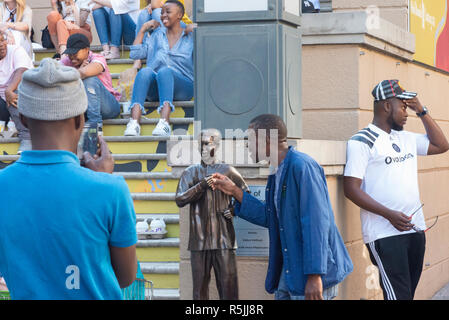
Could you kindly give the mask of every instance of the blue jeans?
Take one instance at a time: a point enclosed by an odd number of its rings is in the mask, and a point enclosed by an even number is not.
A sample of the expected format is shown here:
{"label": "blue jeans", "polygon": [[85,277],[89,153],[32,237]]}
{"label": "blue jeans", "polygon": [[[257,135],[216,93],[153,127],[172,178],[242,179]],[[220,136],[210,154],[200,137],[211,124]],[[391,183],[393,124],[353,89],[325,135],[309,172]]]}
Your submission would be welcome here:
{"label": "blue jeans", "polygon": [[[155,20],[159,22],[162,27],[164,27],[161,20],[161,14],[162,8],[157,8],[152,11],[152,14],[149,13],[147,9],[145,9],[141,10],[140,14],[139,14],[136,26],[136,37],[143,25],[143,24],[151,20]],[[143,41],[144,44],[148,36],[148,32],[147,34],[146,32]]]}
{"label": "blue jeans", "polygon": [[1,121],[5,121],[5,124],[8,123],[10,117],[11,118],[15,125],[17,130],[18,130],[18,137],[22,140],[31,140],[29,129],[25,127],[22,123],[20,119],[20,115],[18,109],[18,108],[11,106],[7,106],[7,105],[6,101],[1,98],[0,99],[0,119]]}
{"label": "blue jeans", "polygon": [[[275,300],[305,300],[305,296],[297,296],[293,295],[290,293],[286,283],[284,275],[286,271],[282,271],[277,290],[275,292]],[[326,300],[331,300],[335,298],[338,294],[338,285],[333,286],[333,287],[323,290],[323,299]]]}
{"label": "blue jeans", "polygon": [[103,84],[98,77],[94,76],[95,77],[90,77],[83,80],[88,100],[88,104],[87,115],[88,118],[87,123],[90,124],[96,123],[97,124],[101,124],[103,119],[109,119],[116,118],[120,113],[121,108],[120,104],[116,99],[114,95],[109,92]]}
{"label": "blue jeans", "polygon": [[97,32],[102,46],[110,44],[116,47],[120,47],[123,38],[124,45],[132,45],[136,35],[136,25],[129,14],[122,14],[118,15],[114,13],[112,9],[103,7],[93,11],[93,15]]}
{"label": "blue jeans", "polygon": [[194,86],[193,81],[174,70],[167,67],[161,68],[157,73],[149,67],[147,67],[140,70],[137,75],[134,83],[132,100],[131,101],[131,106],[139,105],[143,113],[145,108],[143,107],[145,100],[152,101],[160,101],[158,111],[160,112],[165,102],[169,102],[172,113],[175,109],[172,101],[183,101],[192,99],[194,92]]}

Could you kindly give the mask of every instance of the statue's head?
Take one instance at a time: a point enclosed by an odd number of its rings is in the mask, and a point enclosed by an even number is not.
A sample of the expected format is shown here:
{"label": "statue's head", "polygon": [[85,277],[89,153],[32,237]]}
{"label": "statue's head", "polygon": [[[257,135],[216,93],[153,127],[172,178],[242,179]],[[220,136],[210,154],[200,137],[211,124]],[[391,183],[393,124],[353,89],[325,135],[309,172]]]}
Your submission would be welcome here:
{"label": "statue's head", "polygon": [[199,143],[202,162],[203,162],[207,165],[214,164],[217,159],[217,150],[220,144],[221,138],[221,133],[216,129],[205,129],[201,131],[200,136]]}

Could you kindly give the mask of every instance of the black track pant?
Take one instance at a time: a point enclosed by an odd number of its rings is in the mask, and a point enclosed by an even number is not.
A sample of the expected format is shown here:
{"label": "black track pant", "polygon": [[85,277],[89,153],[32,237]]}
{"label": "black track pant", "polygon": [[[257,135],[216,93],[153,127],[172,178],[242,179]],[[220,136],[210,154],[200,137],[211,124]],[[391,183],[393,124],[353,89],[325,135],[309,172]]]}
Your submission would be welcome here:
{"label": "black track pant", "polygon": [[191,259],[193,282],[193,300],[209,300],[209,286],[211,275],[211,270],[213,266],[218,293],[221,300],[238,300],[238,287],[237,268],[235,250],[220,249],[220,250],[191,251]]}
{"label": "black track pant", "polygon": [[413,300],[415,292],[417,286],[422,272],[426,240],[424,232],[419,232],[389,237],[366,244],[369,250],[372,263],[379,268],[380,282],[385,300]]}

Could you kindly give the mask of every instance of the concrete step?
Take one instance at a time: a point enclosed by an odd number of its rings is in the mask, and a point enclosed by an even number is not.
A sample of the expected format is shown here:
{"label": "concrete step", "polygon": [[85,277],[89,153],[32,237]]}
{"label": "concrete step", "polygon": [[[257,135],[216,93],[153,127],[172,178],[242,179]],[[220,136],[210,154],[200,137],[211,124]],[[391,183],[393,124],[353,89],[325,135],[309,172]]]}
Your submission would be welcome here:
{"label": "concrete step", "polygon": [[[147,192],[146,189],[150,192],[157,192],[157,190],[164,190],[165,185],[169,187],[171,190],[166,192],[175,192],[176,184],[176,178],[169,172],[173,169],[167,165],[167,156],[164,152],[160,154],[113,154],[112,156],[115,162],[114,173],[121,174],[127,181],[130,185],[130,190],[132,185],[139,189],[133,189],[133,192]],[[14,154],[10,155],[0,155],[0,169],[12,164],[19,159],[19,155]]]}
{"label": "concrete step", "polygon": [[[170,126],[173,134],[178,135],[193,135],[194,125],[193,127],[194,118],[173,118],[170,122]],[[114,119],[112,120],[108,120],[103,122],[103,132],[104,136],[118,136],[123,135],[126,129],[129,119]],[[153,119],[144,118],[140,124],[141,128],[141,136],[151,136],[160,118],[151,118]]]}
{"label": "concrete step", "polygon": [[[104,129],[108,126],[124,125],[126,126],[129,121],[129,119],[111,119],[109,120],[103,120],[103,127]],[[170,118],[170,124],[174,125],[191,124],[194,122],[194,118]],[[152,118],[142,117],[141,121],[140,122],[141,126],[146,125],[156,125],[160,119],[156,118]]]}
{"label": "concrete step", "polygon": [[179,218],[180,220],[179,214],[138,214],[137,213],[136,218],[138,222],[146,220],[149,224],[153,219],[161,219],[167,224],[165,225],[174,224],[179,224]]}
{"label": "concrete step", "polygon": [[145,279],[151,281],[155,289],[175,289],[179,288],[179,262],[141,262],[140,267]]}
{"label": "concrete step", "polygon": [[[44,58],[48,58],[46,57],[52,58],[56,52],[55,49],[47,49],[43,48],[45,49],[35,49],[33,50],[35,55],[35,61],[40,61]],[[120,59],[129,59],[129,46],[122,46],[120,52],[121,54]],[[95,45],[97,46],[92,46],[90,47],[91,51],[96,52],[100,52],[103,50],[101,46]]]}
{"label": "concrete step", "polygon": [[131,193],[131,195],[133,200],[148,201],[174,201],[175,199],[175,193]]}
{"label": "concrete step", "polygon": [[141,200],[133,199],[133,202],[136,214],[179,214],[179,208],[174,201],[160,200]]}
{"label": "concrete step", "polygon": [[180,260],[179,237],[173,238],[158,239],[142,240],[138,240],[136,247],[137,258],[141,262],[179,262]]}
{"label": "concrete step", "polygon": [[[105,139],[112,153],[117,154],[132,154],[163,153],[167,153],[167,140],[190,140],[194,137],[188,135],[178,136],[173,136],[173,135],[169,137],[141,136],[139,137],[111,136],[106,136]],[[8,154],[12,154],[9,151]]]}
{"label": "concrete step", "polygon": [[[142,240],[138,240],[136,247],[139,248],[163,248],[167,247],[172,248],[179,248],[180,240],[179,238],[167,238],[163,239],[156,239]],[[146,260],[141,260],[144,261]]]}
{"label": "concrete step", "polygon": [[[161,154],[111,154],[115,161],[120,161],[141,160],[166,160],[167,154],[163,153]],[[168,179],[173,178],[171,173],[160,172],[162,173],[149,173],[143,174],[139,173],[136,175],[130,175],[122,174],[125,178],[129,177],[135,179]],[[19,159],[20,155],[0,155],[0,162],[5,161],[15,161]]]}
{"label": "concrete step", "polygon": [[[191,101],[174,101],[173,104],[176,107],[193,108],[194,106],[194,102],[193,100]],[[152,107],[156,108],[159,106],[159,102],[150,102],[147,101],[144,103],[144,107],[147,108]],[[123,102],[122,103],[123,105]]]}
{"label": "concrete step", "polygon": [[[152,298],[152,300],[179,300],[180,298],[180,296],[179,289],[154,289],[154,294]],[[148,292],[147,295],[149,294]]]}
{"label": "concrete step", "polygon": [[[138,163],[133,162],[128,165],[128,167],[116,163],[114,169],[116,174],[126,173],[125,180],[131,193],[136,195],[136,201],[138,200],[151,201],[151,199],[145,199],[137,195],[148,194],[158,195],[163,194],[173,194],[176,192],[178,184],[178,179],[169,172],[160,172],[162,167],[167,164],[161,161],[154,167],[152,172],[143,172],[139,174],[134,172],[119,172],[117,171],[136,168],[139,169]],[[156,201],[166,201],[161,198],[157,198]],[[146,168],[143,165],[142,168]]]}
{"label": "concrete step", "polygon": [[179,274],[179,262],[140,262],[140,264],[141,270],[143,274]]}

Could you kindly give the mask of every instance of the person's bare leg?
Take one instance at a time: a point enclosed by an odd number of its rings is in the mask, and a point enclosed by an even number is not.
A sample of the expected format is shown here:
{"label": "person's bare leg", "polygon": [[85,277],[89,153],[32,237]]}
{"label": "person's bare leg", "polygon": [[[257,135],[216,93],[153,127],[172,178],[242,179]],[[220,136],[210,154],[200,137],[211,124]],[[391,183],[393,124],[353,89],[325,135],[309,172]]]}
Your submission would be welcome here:
{"label": "person's bare leg", "polygon": [[58,42],[59,44],[57,34],[53,34],[55,35],[50,35],[51,40],[55,48],[58,48]]}
{"label": "person's bare leg", "polygon": [[171,108],[170,104],[167,102],[166,101],[163,105],[163,108],[162,108],[160,113],[161,117],[167,121],[168,124],[170,119]]}
{"label": "person's bare leg", "polygon": [[139,105],[134,105],[131,110],[131,118],[135,120],[140,124],[140,121],[142,113],[141,109]]}
{"label": "person's bare leg", "polygon": [[62,55],[66,49],[66,45],[60,45],[59,48],[59,53]]}

